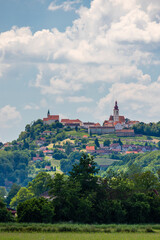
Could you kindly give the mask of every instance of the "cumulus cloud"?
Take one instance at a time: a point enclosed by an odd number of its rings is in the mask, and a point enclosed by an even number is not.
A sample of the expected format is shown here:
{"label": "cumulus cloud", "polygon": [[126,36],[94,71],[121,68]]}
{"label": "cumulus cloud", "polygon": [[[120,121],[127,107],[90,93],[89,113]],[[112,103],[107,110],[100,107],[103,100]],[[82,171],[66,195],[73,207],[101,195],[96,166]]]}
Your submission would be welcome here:
{"label": "cumulus cloud", "polygon": [[[43,95],[60,95],[65,94],[69,96],[85,89],[89,89],[95,83],[101,86],[104,84],[111,87],[105,99],[101,98],[97,107],[101,110],[104,102],[108,103],[114,95],[117,95],[121,102],[128,100],[127,104],[141,114],[142,108],[148,104],[153,109],[145,112],[146,116],[157,116],[159,111],[157,107],[152,107],[154,99],[160,101],[159,97],[155,96],[159,87],[159,82],[152,79],[150,69],[159,64],[159,56],[160,50],[159,46],[160,36],[160,0],[149,1],[139,0],[93,0],[90,7],[81,7],[77,10],[78,18],[74,21],[72,26],[66,28],[65,32],[61,32],[54,28],[50,30],[46,29],[32,33],[31,29],[27,27],[22,28],[14,27],[9,31],[0,34],[0,52],[2,52],[2,58],[3,64],[8,64],[12,65],[16,63],[16,66],[20,68],[21,63],[27,63],[39,70],[37,76],[32,85],[40,90]],[[61,4],[54,0],[48,8],[53,11],[58,9],[62,9],[66,11],[70,10],[81,1],[66,1]],[[62,102],[62,99],[56,96],[56,102]],[[146,90],[149,97],[146,98]],[[72,100],[79,101],[72,97]],[[98,90],[102,92],[102,87]]]}
{"label": "cumulus cloud", "polygon": [[[159,96],[160,88],[160,78],[158,78],[157,81],[146,84],[145,85],[141,83],[117,83],[113,85],[110,89],[108,94],[104,97],[99,100],[96,110],[97,111],[97,115],[100,119],[104,119],[105,118],[103,117],[112,114],[112,110],[109,106],[113,106],[114,102],[116,99],[117,96],[119,98],[118,102],[121,106],[121,114],[126,114],[125,118],[126,117],[134,119],[137,114],[141,118],[138,120],[145,121],[154,119],[159,120],[159,112],[160,94]],[[105,115],[105,111],[106,111],[106,115]]]}
{"label": "cumulus cloud", "polygon": [[40,107],[37,105],[32,103],[30,104],[25,105],[24,109],[27,110],[38,110]]}
{"label": "cumulus cloud", "polygon": [[1,128],[9,128],[14,126],[12,125],[18,124],[20,122],[21,118],[21,114],[17,111],[16,107],[13,107],[9,105],[8,105],[4,106],[4,107],[0,109],[0,122]]}
{"label": "cumulus cloud", "polygon": [[75,9],[75,5],[80,3],[83,1],[79,0],[69,1],[70,0],[65,1],[61,4],[56,3],[59,1],[56,0],[52,2],[51,2],[48,8],[48,10],[55,11],[62,9],[63,11],[67,12],[72,10]]}

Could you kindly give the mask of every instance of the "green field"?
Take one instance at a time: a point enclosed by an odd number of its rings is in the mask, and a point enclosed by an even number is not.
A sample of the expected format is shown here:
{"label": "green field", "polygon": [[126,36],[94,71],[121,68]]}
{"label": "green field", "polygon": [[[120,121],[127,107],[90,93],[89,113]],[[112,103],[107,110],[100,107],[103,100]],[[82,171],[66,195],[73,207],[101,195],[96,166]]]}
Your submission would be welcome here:
{"label": "green field", "polygon": [[0,239],[3,240],[50,240],[108,240],[106,239],[111,240],[159,240],[160,238],[160,234],[158,233],[2,233],[1,231],[0,235]]}
{"label": "green field", "polygon": [[97,157],[93,160],[99,165],[110,165],[114,163],[114,162],[121,161],[119,160],[114,160],[116,159],[112,160],[114,159],[110,159],[107,157],[102,157],[104,156],[100,157]]}

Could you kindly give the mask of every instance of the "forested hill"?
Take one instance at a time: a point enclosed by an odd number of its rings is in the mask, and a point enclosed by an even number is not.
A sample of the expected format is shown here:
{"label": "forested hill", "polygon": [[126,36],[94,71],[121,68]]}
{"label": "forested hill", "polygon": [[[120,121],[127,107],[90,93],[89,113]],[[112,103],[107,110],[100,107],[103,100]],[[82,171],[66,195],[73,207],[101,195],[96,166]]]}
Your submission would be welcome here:
{"label": "forested hill", "polygon": [[[43,120],[39,119],[31,124],[27,124],[24,131],[22,131],[17,139],[9,143],[4,144],[0,143],[0,186],[4,186],[8,189],[15,183],[23,186],[27,186],[28,182],[32,180],[39,172],[43,171],[48,172],[53,176],[55,172],[68,174],[72,169],[73,164],[78,163],[81,157],[82,152],[86,152],[87,147],[94,149],[97,151],[90,152],[93,156],[100,169],[100,175],[103,176],[108,168],[116,171],[119,169],[125,171],[129,168],[130,165],[135,165],[141,168],[142,171],[149,170],[156,174],[156,173],[160,166],[159,163],[160,155],[160,151],[149,152],[149,153],[125,155],[122,153],[111,153],[109,146],[115,143],[122,146],[127,144],[134,148],[138,145],[142,148],[145,147],[151,151],[159,148],[159,138],[157,137],[155,142],[151,140],[151,137],[141,136],[136,136],[131,139],[125,137],[120,139],[115,134],[109,135],[108,134],[99,136],[97,135],[89,136],[87,129],[79,128],[72,129],[69,127],[64,127],[61,123],[57,122],[50,125],[43,124]],[[153,130],[159,128],[160,124],[148,124],[140,123],[134,127],[137,133],[143,133],[148,134],[146,129],[150,129],[149,135],[153,134]],[[102,154],[100,152],[105,150],[100,146],[104,146],[108,153]]]}

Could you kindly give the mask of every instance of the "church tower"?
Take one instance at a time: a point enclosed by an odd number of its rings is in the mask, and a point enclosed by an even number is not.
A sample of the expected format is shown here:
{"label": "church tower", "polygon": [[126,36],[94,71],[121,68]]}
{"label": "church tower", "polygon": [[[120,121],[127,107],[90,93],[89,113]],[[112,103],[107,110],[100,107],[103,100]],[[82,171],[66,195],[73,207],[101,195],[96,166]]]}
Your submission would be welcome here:
{"label": "church tower", "polygon": [[47,117],[51,116],[50,115],[50,111],[48,109]]}
{"label": "church tower", "polygon": [[117,104],[117,100],[115,103],[115,105],[113,111],[113,116],[114,122],[120,121],[119,120],[119,109]]}

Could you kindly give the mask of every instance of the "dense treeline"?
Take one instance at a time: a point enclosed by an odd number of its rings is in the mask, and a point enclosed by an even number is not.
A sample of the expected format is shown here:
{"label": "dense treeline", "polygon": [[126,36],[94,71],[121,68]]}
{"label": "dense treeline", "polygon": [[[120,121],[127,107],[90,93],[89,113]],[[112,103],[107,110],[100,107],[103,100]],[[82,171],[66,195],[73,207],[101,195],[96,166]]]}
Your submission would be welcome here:
{"label": "dense treeline", "polygon": [[[62,174],[56,174],[53,179],[48,176],[48,180],[44,182],[44,177],[46,180],[47,173],[41,173],[28,185],[28,189],[34,196],[26,201],[19,202],[17,207],[18,221],[21,222],[50,222],[69,221],[85,223],[160,223],[160,198],[159,194],[160,190],[160,185],[159,178],[149,171],[145,172],[138,172],[133,168],[129,169],[128,173],[124,174],[120,172],[115,173],[110,171],[106,177],[102,178],[98,176],[98,169],[96,164],[90,155],[83,155],[81,158],[79,163],[74,164],[73,168],[69,176]],[[40,193],[43,185],[43,191],[49,190],[50,200],[43,199]]]}
{"label": "dense treeline", "polygon": [[5,186],[6,181],[10,181],[15,183],[24,184],[28,181],[28,163],[30,159],[30,153],[27,151],[2,151],[1,149],[0,154],[0,184],[1,186]]}
{"label": "dense treeline", "polygon": [[146,123],[141,122],[133,126],[133,128],[136,134],[139,134],[151,136],[155,136],[159,137],[160,135],[160,122],[154,123],[150,123],[146,124]]}
{"label": "dense treeline", "polygon": [[9,222],[14,221],[12,214],[8,211],[5,204],[2,200],[1,198],[0,201],[0,222]]}

